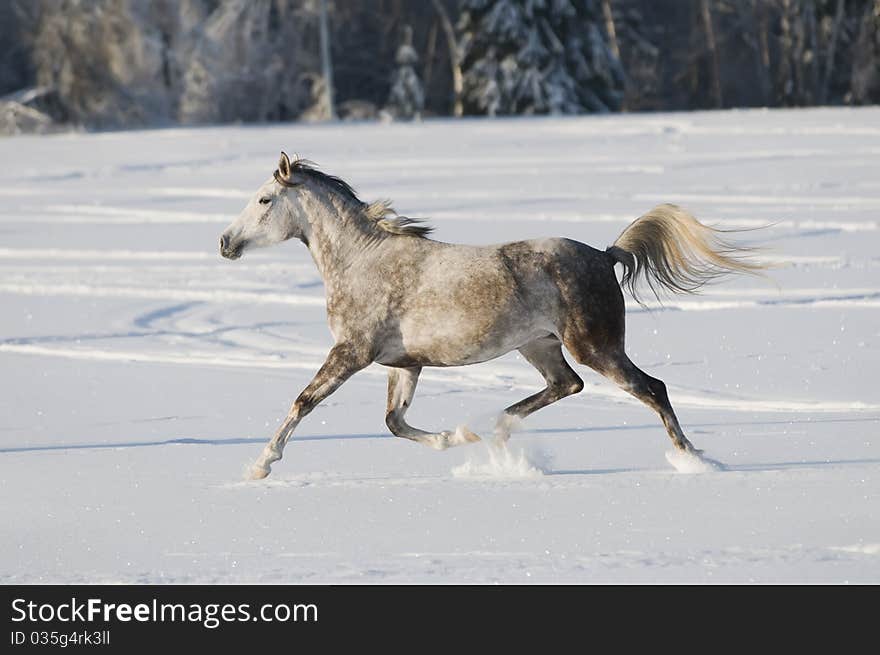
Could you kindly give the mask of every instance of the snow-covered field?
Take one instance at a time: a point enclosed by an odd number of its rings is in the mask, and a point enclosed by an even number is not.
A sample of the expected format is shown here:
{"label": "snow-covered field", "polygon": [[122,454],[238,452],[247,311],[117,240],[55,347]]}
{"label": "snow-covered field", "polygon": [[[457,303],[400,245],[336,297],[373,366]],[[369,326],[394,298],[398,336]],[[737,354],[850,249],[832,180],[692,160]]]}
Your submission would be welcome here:
{"label": "snow-covered field", "polygon": [[[228,127],[4,139],[0,148],[0,582],[556,582],[791,581],[880,582],[880,170],[880,109],[765,111],[368,125]],[[627,223],[661,200],[682,203],[704,221],[725,227],[774,226],[742,237],[769,247],[766,257],[781,263],[769,279],[733,278],[698,297],[678,297],[653,312],[633,306],[628,316],[628,348],[635,363],[668,383],[673,404],[693,442],[727,466],[727,471],[686,476],[666,462],[669,441],[656,415],[584,367],[585,392],[536,413],[515,436],[507,460],[493,460],[483,444],[439,453],[389,435],[384,425],[385,372],[379,365],[360,373],[306,419],[268,480],[248,483],[241,477],[329,349],[321,282],[304,246],[292,242],[230,263],[217,255],[217,236],[273,168],[280,149],[309,158],[355,185],[363,199],[391,198],[403,214],[431,217],[440,240],[485,243],[561,234],[605,248]],[[464,422],[487,434],[494,413],[541,387],[539,375],[514,354],[466,369],[426,370],[409,418],[416,427],[449,428]]]}

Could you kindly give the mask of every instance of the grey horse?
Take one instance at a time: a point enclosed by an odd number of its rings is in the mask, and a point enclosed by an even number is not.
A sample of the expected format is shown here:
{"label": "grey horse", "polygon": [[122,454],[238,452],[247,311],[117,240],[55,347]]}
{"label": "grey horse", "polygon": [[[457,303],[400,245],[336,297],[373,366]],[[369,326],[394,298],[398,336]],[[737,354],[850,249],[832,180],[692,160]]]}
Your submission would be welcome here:
{"label": "grey horse", "polygon": [[[445,243],[428,238],[431,229],[417,220],[396,215],[387,202],[363,203],[345,181],[317,170],[310,162],[282,154],[278,166],[219,239],[222,257],[237,260],[245,251],[297,238],[307,246],[325,283],[329,327],[335,342],[319,371],[293,403],[289,413],[248,473],[253,480],[267,477],[301,419],[355,373],[376,362],[389,368],[386,423],[393,434],[440,450],[481,439],[467,428],[435,432],[413,428],[405,420],[423,366],[448,367],[485,362],[517,349],[546,379],[546,388],[506,408],[498,419],[495,438],[506,442],[511,422],[583,389],[583,382],[563,356],[563,345],[576,361],[607,377],[658,413],[676,449],[698,456],[676,418],[664,383],[640,370],[625,354],[625,309],[622,285],[638,300],[636,285],[642,280],[654,292],[694,293],[705,283],[728,272],[754,272],[762,267],[740,256],[744,250],[724,242],[715,229],[703,225],[679,207],[664,203],[637,219],[604,251],[567,238],[550,238],[479,247]],[[617,263],[624,269],[620,282],[615,273]]]}

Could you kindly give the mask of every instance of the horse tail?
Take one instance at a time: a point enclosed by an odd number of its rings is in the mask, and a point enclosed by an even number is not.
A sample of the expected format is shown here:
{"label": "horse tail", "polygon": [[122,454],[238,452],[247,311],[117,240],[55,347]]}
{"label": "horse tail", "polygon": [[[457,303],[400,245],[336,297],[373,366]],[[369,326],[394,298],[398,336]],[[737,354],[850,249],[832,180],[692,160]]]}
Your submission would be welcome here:
{"label": "horse tail", "polygon": [[722,239],[719,234],[730,231],[716,229],[702,224],[690,214],[676,205],[662,203],[632,222],[606,251],[615,263],[621,263],[625,269],[620,284],[641,304],[636,286],[643,278],[659,302],[661,290],[677,293],[696,293],[707,283],[729,273],[757,273],[768,266],[747,260],[743,255],[754,249],[734,245]]}

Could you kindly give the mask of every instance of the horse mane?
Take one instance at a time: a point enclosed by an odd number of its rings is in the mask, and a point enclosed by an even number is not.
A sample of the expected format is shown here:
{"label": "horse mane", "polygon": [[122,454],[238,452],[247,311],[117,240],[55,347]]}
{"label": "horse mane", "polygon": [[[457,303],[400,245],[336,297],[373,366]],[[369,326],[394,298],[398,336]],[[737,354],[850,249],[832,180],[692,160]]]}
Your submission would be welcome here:
{"label": "horse mane", "polygon": [[318,169],[314,163],[308,160],[296,158],[291,164],[291,172],[316,182],[344,198],[358,209],[363,217],[385,232],[396,235],[411,236],[419,238],[427,238],[432,231],[434,227],[423,224],[423,219],[413,218],[398,215],[392,206],[390,200],[382,200],[370,203],[365,203],[359,199],[354,189],[346,182],[340,178],[326,173]]}

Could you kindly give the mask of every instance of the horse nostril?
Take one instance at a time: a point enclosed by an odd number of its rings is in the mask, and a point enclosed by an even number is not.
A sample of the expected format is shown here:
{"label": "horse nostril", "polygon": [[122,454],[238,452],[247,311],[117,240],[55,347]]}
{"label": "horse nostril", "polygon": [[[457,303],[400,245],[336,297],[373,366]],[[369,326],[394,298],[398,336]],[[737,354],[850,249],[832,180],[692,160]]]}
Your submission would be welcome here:
{"label": "horse nostril", "polygon": [[220,247],[221,251],[227,249],[229,245],[229,238],[226,234],[220,236]]}

